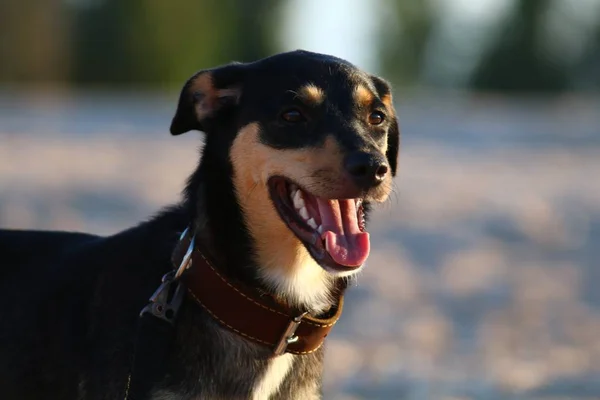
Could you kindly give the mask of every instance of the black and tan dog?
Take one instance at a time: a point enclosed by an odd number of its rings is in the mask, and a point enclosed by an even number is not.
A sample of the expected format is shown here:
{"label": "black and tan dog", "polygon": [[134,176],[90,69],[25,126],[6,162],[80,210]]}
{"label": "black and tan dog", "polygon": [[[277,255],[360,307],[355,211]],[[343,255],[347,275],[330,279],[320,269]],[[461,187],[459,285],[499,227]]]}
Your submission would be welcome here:
{"label": "black and tan dog", "polygon": [[[336,57],[295,50],[250,63],[235,63],[197,73],[184,86],[171,127],[173,136],[195,129],[207,134],[201,160],[188,182],[183,201],[140,225],[106,238],[80,233],[0,230],[0,399],[124,399],[135,341],[137,317],[165,273],[174,270],[170,259],[184,229],[189,226],[225,284],[235,290],[238,284],[254,292],[246,297],[264,309],[261,298],[269,297],[288,309],[324,318],[340,304],[341,284],[359,271],[368,257],[370,244],[364,220],[370,205],[387,200],[397,166],[399,135],[389,84]],[[323,349],[273,354],[273,347],[250,339],[248,334],[235,330],[187,295],[174,324],[175,339],[166,362],[164,377],[152,385],[151,399],[316,399],[320,397]]]}

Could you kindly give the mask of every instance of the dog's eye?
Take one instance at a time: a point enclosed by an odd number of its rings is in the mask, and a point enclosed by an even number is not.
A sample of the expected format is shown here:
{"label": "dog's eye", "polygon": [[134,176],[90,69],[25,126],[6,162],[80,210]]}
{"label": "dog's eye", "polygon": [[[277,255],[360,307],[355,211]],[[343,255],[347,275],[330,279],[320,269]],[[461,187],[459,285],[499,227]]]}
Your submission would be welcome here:
{"label": "dog's eye", "polygon": [[303,122],[305,119],[302,113],[297,109],[290,109],[285,111],[281,114],[281,118],[285,121],[290,123],[294,123]]}
{"label": "dog's eye", "polygon": [[378,111],[374,111],[369,115],[368,122],[372,125],[378,125],[382,123],[385,119],[385,115],[382,112]]}

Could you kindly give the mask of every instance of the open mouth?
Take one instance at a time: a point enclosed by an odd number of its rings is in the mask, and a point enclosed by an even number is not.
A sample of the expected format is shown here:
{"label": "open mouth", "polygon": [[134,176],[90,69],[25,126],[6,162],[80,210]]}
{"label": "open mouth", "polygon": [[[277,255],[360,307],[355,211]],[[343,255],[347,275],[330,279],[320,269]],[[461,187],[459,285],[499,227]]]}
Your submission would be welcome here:
{"label": "open mouth", "polygon": [[268,180],[271,198],[282,219],[296,236],[301,240],[312,256],[323,268],[337,272],[344,272],[358,269],[365,261],[369,255],[370,247],[369,235],[365,230],[365,226],[362,199],[326,199],[317,197],[300,188],[294,183],[283,177],[273,177]]}

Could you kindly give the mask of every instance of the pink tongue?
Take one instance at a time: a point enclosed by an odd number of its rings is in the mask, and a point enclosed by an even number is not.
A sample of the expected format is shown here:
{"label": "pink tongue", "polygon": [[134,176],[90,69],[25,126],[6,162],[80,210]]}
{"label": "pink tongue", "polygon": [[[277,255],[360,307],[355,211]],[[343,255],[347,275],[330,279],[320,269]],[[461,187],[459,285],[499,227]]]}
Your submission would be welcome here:
{"label": "pink tongue", "polygon": [[322,237],[325,241],[327,251],[335,262],[341,265],[351,267],[357,267],[363,264],[369,255],[370,247],[369,234],[366,232],[361,232],[358,225],[356,204],[354,199],[344,200],[326,200],[317,198],[317,202],[321,219],[321,224],[323,228],[323,232]]}

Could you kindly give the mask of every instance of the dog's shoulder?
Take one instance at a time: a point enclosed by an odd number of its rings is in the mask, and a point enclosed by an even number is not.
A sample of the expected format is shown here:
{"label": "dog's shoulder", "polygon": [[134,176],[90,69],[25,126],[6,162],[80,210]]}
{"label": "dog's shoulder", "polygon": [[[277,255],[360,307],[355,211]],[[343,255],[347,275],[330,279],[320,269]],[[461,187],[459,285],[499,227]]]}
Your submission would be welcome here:
{"label": "dog's shoulder", "polygon": [[5,280],[24,273],[29,274],[40,272],[44,267],[55,263],[67,254],[100,239],[100,237],[86,233],[53,231],[15,230],[2,229],[0,233],[0,276]]}

